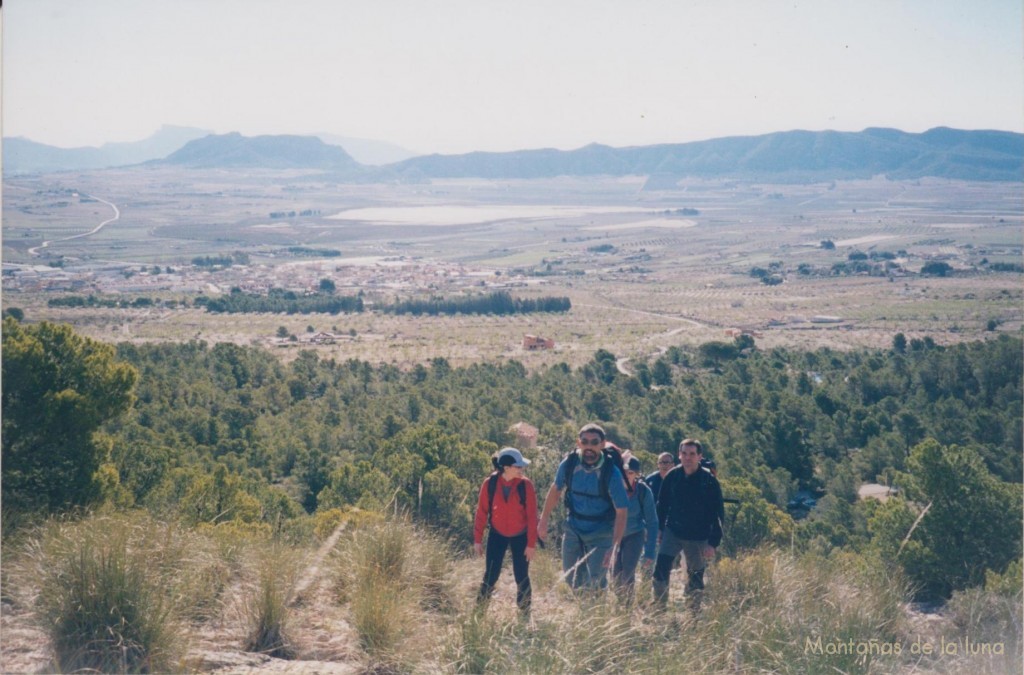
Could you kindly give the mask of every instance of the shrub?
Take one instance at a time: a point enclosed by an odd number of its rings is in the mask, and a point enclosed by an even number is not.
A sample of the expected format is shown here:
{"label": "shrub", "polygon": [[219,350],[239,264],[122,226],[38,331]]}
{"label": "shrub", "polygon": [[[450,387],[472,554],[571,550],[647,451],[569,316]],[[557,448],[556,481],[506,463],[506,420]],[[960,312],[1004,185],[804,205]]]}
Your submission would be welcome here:
{"label": "shrub", "polygon": [[657,672],[657,666],[638,652],[649,648],[656,650],[661,641],[652,639],[647,628],[639,624],[632,624],[630,613],[622,611],[611,596],[578,601],[568,599],[552,614],[528,629],[527,624],[514,618],[475,612],[462,616],[444,643],[439,657],[455,673],[510,672],[539,673],[609,673],[636,672],[648,669]]}
{"label": "shrub", "polygon": [[[705,658],[718,659],[718,664],[705,666],[709,671],[730,670],[765,672],[891,672],[897,658],[894,645],[904,640],[902,602],[908,595],[904,581],[888,573],[881,564],[853,556],[825,559],[809,556],[797,558],[775,551],[765,551],[718,562],[710,589],[712,599],[696,629],[695,640],[720,647]],[[851,637],[854,642],[873,640],[890,648],[883,652],[864,655],[846,645]]]}
{"label": "shrub", "polygon": [[[945,664],[951,672],[998,672],[1015,673],[1024,670],[1021,648],[1021,627],[1024,622],[1019,578],[1013,580],[999,579],[997,575],[991,575],[984,588],[974,588],[955,592],[945,608],[956,629],[951,634],[970,640],[958,642],[958,659],[953,663]],[[1016,568],[1008,576],[1020,573],[1019,561]]]}
{"label": "shrub", "polygon": [[441,656],[452,672],[471,674],[497,671],[495,665],[502,657],[500,646],[504,637],[502,627],[492,616],[482,612],[470,612],[458,618],[451,638],[444,641]]}
{"label": "shrub", "polygon": [[450,570],[451,551],[433,535],[403,520],[360,524],[352,522],[337,566],[336,593],[340,600],[349,602],[351,621],[363,649],[380,664],[393,665],[402,661],[402,654],[412,635],[408,629],[418,611],[450,611],[455,607]]}
{"label": "shrub", "polygon": [[40,619],[50,638],[57,666],[62,671],[89,669],[105,672],[166,672],[174,670],[178,657],[177,634],[172,596],[165,587],[160,565],[155,565],[145,543],[148,538],[138,525],[122,519],[95,519],[81,525],[62,523],[53,526],[40,540],[34,561],[41,580],[38,604]]}
{"label": "shrub", "polygon": [[288,605],[295,580],[295,556],[290,551],[279,545],[274,545],[257,555],[257,581],[255,587],[251,589],[245,608],[248,625],[248,633],[244,646],[247,651],[263,653],[278,658],[291,658],[294,654],[287,632],[287,623],[289,615]]}

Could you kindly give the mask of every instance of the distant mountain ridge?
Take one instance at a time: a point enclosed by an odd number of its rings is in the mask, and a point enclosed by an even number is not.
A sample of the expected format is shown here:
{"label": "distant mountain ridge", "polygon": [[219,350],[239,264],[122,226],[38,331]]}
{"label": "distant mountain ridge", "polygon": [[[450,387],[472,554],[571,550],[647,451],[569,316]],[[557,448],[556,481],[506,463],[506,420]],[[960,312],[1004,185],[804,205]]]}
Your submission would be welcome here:
{"label": "distant mountain ridge", "polygon": [[210,134],[210,131],[197,128],[166,125],[147,138],[140,141],[107,143],[98,147],[60,148],[17,137],[3,139],[3,165],[5,173],[20,173],[91,169],[130,165],[166,156],[190,141]]}
{"label": "distant mountain ridge", "polygon": [[[99,147],[60,148],[18,137],[4,137],[3,142],[3,171],[7,174],[39,173],[72,170],[84,170],[126,166],[162,159],[183,148],[188,142],[210,136],[213,132],[199,128],[164,125],[161,129],[146,139],[130,142],[107,143]],[[391,163],[412,157],[417,154],[388,142],[323,134],[317,134],[327,144],[341,147],[360,163],[373,166]]]}
{"label": "distant mountain ridge", "polygon": [[342,147],[328,144],[313,136],[273,135],[247,137],[236,132],[223,135],[211,135],[191,141],[162,160],[156,160],[146,163],[151,165],[158,164],[180,165],[193,168],[222,168],[317,169],[335,171],[355,171],[363,168]]}
{"label": "distant mountain ridge", "polygon": [[916,135],[894,129],[870,128],[860,132],[812,131],[786,131],[757,136],[731,137],[686,143],[614,148],[595,143],[573,151],[545,149],[498,153],[477,152],[459,155],[427,155],[403,161],[387,167],[399,173],[434,178],[466,178],[521,179],[553,177],[563,175],[656,175],[659,184],[671,183],[671,177],[725,177],[802,181],[869,177],[881,174],[897,180],[930,177],[987,181],[1024,180],[1024,134],[1000,131],[968,131],[939,127]]}
{"label": "distant mountain ridge", "polygon": [[[754,136],[737,136],[685,143],[616,148],[598,144],[567,151],[552,149],[417,156],[381,166],[363,165],[336,143],[342,137],[327,137],[331,144],[315,136],[283,135],[247,137],[240,134],[209,135],[198,129],[166,127],[149,139],[135,144],[107,144],[101,148],[58,149],[22,139],[4,139],[4,173],[97,168],[139,163],[197,168],[224,168],[313,169],[331,173],[338,180],[422,182],[435,178],[532,179],[562,176],[648,176],[647,189],[671,189],[684,177],[749,179],[782,182],[807,182],[862,178],[883,175],[895,180],[931,177],[979,181],[1024,181],[1024,133],[986,130],[962,130],[940,127],[921,133],[909,133],[894,129],[870,128],[860,132],[813,131],[787,131]],[[152,154],[176,142],[177,146],[161,155]],[[115,165],[113,158],[136,157]]]}

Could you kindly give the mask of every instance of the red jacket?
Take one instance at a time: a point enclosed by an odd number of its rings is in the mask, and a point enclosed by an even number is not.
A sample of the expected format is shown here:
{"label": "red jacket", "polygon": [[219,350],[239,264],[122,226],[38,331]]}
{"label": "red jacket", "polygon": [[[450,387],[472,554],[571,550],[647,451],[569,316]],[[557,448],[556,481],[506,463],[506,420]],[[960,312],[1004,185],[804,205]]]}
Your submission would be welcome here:
{"label": "red jacket", "polygon": [[[537,540],[538,511],[536,493],[533,483],[528,478],[517,478],[507,482],[503,477],[499,477],[496,485],[490,521],[492,528],[502,535],[508,537],[514,537],[527,532],[527,548],[535,548]],[[482,543],[484,530],[488,522],[488,477],[481,486],[474,524],[474,544]],[[517,485],[521,480],[525,485],[526,507],[521,502]],[[505,498],[503,486],[508,488],[508,499]]]}

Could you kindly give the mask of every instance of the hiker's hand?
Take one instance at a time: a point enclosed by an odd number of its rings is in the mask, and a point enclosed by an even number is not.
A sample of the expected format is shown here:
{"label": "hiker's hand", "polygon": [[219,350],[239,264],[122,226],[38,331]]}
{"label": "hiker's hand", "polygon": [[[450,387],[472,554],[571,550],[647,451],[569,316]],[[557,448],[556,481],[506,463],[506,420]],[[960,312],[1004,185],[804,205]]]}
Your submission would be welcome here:
{"label": "hiker's hand", "polygon": [[538,525],[538,539],[547,541],[547,520],[544,518],[540,518]]}
{"label": "hiker's hand", "polygon": [[476,556],[482,556],[483,554],[483,548],[481,543],[474,543],[474,546],[473,546]]}
{"label": "hiker's hand", "polygon": [[525,557],[528,562],[533,560],[535,553],[536,548],[532,547],[527,547],[525,550]]}
{"label": "hiker's hand", "polygon": [[716,553],[716,548],[709,545],[705,547],[704,553],[704,557],[709,560],[714,559]]}
{"label": "hiker's hand", "polygon": [[613,555],[617,547],[611,547],[606,553],[603,559],[602,563],[602,567],[607,569],[611,567],[613,559]]}

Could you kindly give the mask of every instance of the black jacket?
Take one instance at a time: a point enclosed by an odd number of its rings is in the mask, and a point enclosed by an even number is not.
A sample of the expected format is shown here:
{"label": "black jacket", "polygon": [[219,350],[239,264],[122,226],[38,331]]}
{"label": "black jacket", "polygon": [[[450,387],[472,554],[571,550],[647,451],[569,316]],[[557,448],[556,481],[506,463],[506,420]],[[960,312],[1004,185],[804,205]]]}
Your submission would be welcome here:
{"label": "black jacket", "polygon": [[678,466],[670,471],[663,480],[657,502],[657,509],[660,529],[667,527],[678,537],[687,540],[706,540],[710,546],[717,548],[721,542],[723,531],[724,508],[720,484],[710,472],[702,468],[690,476],[686,475],[682,467]]}
{"label": "black jacket", "polygon": [[659,471],[655,471],[646,477],[645,481],[651,489],[656,500],[657,500],[663,479]]}

